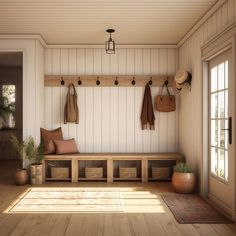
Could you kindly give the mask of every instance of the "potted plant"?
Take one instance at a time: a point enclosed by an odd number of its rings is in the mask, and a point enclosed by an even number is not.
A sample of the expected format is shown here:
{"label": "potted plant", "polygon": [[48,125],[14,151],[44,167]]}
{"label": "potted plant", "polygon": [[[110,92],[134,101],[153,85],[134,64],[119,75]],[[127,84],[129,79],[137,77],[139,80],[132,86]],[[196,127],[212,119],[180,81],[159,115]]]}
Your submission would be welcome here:
{"label": "potted plant", "polygon": [[193,193],[195,189],[196,182],[196,178],[194,172],[193,174],[192,168],[185,163],[180,163],[173,167],[174,172],[172,178],[172,184],[175,191],[179,193]]}
{"label": "potted plant", "polygon": [[[44,146],[42,142],[37,146],[36,145],[33,138],[31,136],[25,141],[19,142],[19,140],[13,135],[12,134],[11,141],[13,145],[13,146],[19,154],[22,161],[27,159],[31,162],[30,171],[31,183],[34,184],[42,184],[42,166],[41,162],[44,158]],[[18,169],[15,175],[15,182],[18,184],[25,184],[28,180],[28,174],[26,169]],[[20,176],[26,175],[27,173],[27,179],[25,183],[21,180],[24,178]]]}
{"label": "potted plant", "polygon": [[[18,168],[15,173],[14,178],[15,183],[18,185],[23,185],[27,183],[29,179],[29,176],[27,170],[24,168]],[[14,148],[19,155],[20,159],[23,161],[25,158],[25,143],[24,141],[20,142],[17,138],[16,136],[12,135],[11,140],[11,142]]]}
{"label": "potted plant", "polygon": [[31,184],[42,184],[42,163],[41,163],[44,158],[44,146],[42,141],[38,146],[37,146],[34,141],[34,139],[30,136],[27,142],[26,143],[25,152],[27,157],[31,162],[30,170]]}

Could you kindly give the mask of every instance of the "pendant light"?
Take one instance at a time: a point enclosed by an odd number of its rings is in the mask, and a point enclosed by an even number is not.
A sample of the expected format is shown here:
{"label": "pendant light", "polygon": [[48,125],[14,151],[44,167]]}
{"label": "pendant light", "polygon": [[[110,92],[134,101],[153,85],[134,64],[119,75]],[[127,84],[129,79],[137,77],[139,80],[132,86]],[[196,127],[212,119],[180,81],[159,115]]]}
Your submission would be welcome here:
{"label": "pendant light", "polygon": [[111,33],[113,33],[116,31],[113,29],[107,29],[106,32],[110,34],[110,36],[108,40],[108,41],[105,42],[105,49],[107,54],[114,54],[115,52],[115,42],[111,37]]}

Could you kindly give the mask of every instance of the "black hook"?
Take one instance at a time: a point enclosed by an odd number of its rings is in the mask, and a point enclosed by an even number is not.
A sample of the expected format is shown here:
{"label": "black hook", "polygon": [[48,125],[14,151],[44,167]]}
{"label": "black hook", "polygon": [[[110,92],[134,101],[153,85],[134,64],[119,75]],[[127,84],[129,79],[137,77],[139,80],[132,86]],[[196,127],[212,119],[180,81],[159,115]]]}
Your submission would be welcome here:
{"label": "black hook", "polygon": [[97,77],[96,84],[96,85],[100,85],[99,77]]}
{"label": "black hook", "polygon": [[81,80],[79,76],[78,85],[82,85],[82,81]]}
{"label": "black hook", "polygon": [[131,85],[135,85],[136,84],[135,77],[133,77],[133,79],[131,83],[133,84]]}
{"label": "black hook", "polygon": [[116,86],[120,83],[119,82],[117,78],[116,76],[116,81],[115,79],[114,83]]}
{"label": "black hook", "polygon": [[61,77],[61,85],[64,85],[65,84],[65,80],[64,82],[63,77]]}
{"label": "black hook", "polygon": [[149,81],[149,85],[151,86],[153,84],[152,77],[151,77]]}
{"label": "black hook", "polygon": [[164,83],[166,86],[167,86],[169,82],[168,83],[168,79],[166,79]]}

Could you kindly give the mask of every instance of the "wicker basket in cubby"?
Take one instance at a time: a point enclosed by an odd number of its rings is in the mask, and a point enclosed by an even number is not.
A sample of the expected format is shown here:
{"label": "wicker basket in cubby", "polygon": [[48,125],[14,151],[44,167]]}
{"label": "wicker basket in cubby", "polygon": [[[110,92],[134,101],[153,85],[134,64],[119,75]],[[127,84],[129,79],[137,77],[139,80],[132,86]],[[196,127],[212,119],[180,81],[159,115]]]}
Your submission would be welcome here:
{"label": "wicker basket in cubby", "polygon": [[119,177],[122,178],[137,178],[137,168],[135,167],[120,167],[119,170]]}
{"label": "wicker basket in cubby", "polygon": [[56,179],[68,179],[69,177],[69,167],[51,167],[51,178]]}
{"label": "wicker basket in cubby", "polygon": [[152,167],[152,178],[155,179],[166,179],[170,178],[170,172],[169,167]]}
{"label": "wicker basket in cubby", "polygon": [[85,177],[88,178],[102,178],[103,176],[103,168],[101,167],[86,167],[85,170]]}

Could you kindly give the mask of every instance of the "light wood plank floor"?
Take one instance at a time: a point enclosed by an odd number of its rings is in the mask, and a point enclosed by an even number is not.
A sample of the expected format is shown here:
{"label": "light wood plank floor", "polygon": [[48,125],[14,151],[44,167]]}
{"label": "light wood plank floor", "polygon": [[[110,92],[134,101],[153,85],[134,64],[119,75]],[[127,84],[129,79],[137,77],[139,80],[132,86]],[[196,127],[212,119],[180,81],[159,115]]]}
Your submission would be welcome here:
{"label": "light wood plank floor", "polygon": [[139,191],[149,192],[157,197],[161,201],[164,211],[158,212],[152,211],[140,202],[140,199],[132,199],[132,202],[128,201],[124,203],[128,210],[124,213],[29,213],[25,214],[21,213],[3,213],[19,196],[32,186],[13,186],[11,179],[12,172],[7,167],[6,163],[0,163],[0,236],[10,235],[15,236],[29,235],[36,236],[55,236],[70,236],[74,235],[85,236],[83,235],[91,236],[95,235],[120,236],[138,235],[142,236],[151,235],[164,235],[179,236],[184,235],[189,236],[193,235],[195,236],[204,235],[211,236],[220,235],[225,236],[236,235],[236,224],[229,225],[201,224],[178,224],[172,214],[160,198],[160,193],[169,193],[173,192],[172,188],[170,183],[161,182],[145,184],[136,182],[117,182],[110,184],[104,182],[58,183],[48,183],[39,187],[74,187],[83,188],[87,187],[112,188],[128,189],[134,192]]}

